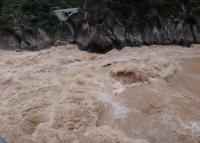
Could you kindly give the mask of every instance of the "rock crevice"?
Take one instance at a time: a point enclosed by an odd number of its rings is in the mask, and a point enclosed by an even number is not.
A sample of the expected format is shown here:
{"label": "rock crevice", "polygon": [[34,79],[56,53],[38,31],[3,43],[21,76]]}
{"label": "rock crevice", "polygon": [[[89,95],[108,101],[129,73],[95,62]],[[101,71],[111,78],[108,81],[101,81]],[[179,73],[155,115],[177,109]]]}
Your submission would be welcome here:
{"label": "rock crevice", "polygon": [[[135,5],[131,5],[124,7],[128,10],[124,12],[123,8],[120,4],[121,12],[114,10],[111,8],[106,12],[106,8],[99,4],[101,6],[94,6],[95,4],[89,1],[87,15],[88,15],[87,19],[83,25],[88,25],[87,28],[80,30],[77,42],[79,45],[80,49],[89,51],[94,52],[100,52],[104,53],[114,48],[120,49],[126,46],[136,46],[158,44],[164,45],[171,44],[189,46],[194,43],[200,43],[200,33],[199,35],[200,27],[199,16],[192,11],[194,10],[190,6],[191,2],[186,2],[174,1],[164,4],[149,4],[146,6],[146,10],[139,8],[131,8]],[[99,7],[100,11],[96,12],[90,10],[93,5],[97,10]],[[137,7],[142,7],[143,2]],[[135,2],[129,2],[131,4]],[[97,17],[96,19],[93,17]]]}

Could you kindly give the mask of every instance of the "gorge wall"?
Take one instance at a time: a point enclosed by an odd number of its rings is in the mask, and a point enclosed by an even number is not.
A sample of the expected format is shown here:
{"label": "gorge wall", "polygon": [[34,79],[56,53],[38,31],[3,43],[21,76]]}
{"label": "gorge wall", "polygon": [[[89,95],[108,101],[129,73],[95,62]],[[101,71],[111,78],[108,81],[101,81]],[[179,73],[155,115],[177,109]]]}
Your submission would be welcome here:
{"label": "gorge wall", "polygon": [[[51,1],[47,0],[1,0],[0,3],[0,49],[10,49],[14,50],[16,49],[33,50],[33,51],[47,48],[53,45],[58,44],[65,44],[68,42],[72,41],[71,38],[70,32],[64,23],[61,23],[55,15],[54,16],[53,10],[58,9],[76,7],[80,7],[80,0],[58,0],[60,1],[54,0]],[[55,42],[60,40],[64,42]]]}
{"label": "gorge wall", "polygon": [[[144,45],[159,44],[163,45],[170,44],[189,46],[193,43],[200,43],[200,2],[197,0],[173,0],[169,1],[165,0],[88,0],[83,1],[79,0],[72,1],[68,0],[64,1],[48,1],[36,0],[32,1],[26,0],[22,1],[18,0],[14,2],[10,0],[0,2],[0,48],[9,49],[15,49],[38,50],[47,48],[53,45],[60,45],[68,43],[77,43],[80,49],[95,52],[104,53],[114,48],[120,49],[126,46],[139,46]],[[81,12],[70,18],[68,22],[73,26],[76,35],[69,35],[71,34],[67,24],[62,23],[51,13],[56,6],[61,9],[62,8],[79,7]]]}
{"label": "gorge wall", "polygon": [[148,0],[135,1],[123,0],[102,1],[98,0],[96,1],[88,0],[86,8],[85,20],[77,40],[80,48],[86,50],[93,52],[106,52],[114,48],[120,49],[126,46],[135,46],[157,44],[174,44],[178,45],[189,46],[193,43],[200,43],[200,25],[198,3],[200,2],[189,0],[174,0],[170,1],[162,0],[163,1],[157,0],[152,1]]}

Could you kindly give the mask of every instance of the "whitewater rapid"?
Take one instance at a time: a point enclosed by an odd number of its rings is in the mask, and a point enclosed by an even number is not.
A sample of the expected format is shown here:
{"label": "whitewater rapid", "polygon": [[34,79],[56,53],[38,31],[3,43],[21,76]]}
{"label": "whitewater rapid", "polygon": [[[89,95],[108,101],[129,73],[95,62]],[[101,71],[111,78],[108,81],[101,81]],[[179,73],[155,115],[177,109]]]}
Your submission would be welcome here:
{"label": "whitewater rapid", "polygon": [[127,47],[120,51],[113,50],[105,54],[97,54],[80,51],[76,45],[67,45],[65,46],[56,47],[36,52],[24,51],[20,52],[0,50],[0,137],[4,138],[8,143],[115,143],[167,143],[171,142],[176,143],[199,143],[200,139],[200,74],[200,45],[194,45],[190,48],[186,48],[177,46],[159,46]]}

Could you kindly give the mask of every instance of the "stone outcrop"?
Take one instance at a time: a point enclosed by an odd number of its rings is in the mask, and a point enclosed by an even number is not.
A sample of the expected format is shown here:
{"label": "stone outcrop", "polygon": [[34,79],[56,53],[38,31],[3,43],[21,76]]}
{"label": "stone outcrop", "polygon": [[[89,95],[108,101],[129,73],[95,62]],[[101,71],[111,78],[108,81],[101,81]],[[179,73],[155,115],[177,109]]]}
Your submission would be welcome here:
{"label": "stone outcrop", "polygon": [[[24,33],[23,28],[28,17],[24,16],[24,18],[15,17],[10,24],[10,29],[5,33],[0,32],[0,48],[9,49],[14,49],[39,50],[47,48],[53,45],[63,45],[67,43],[77,43],[80,49],[92,52],[105,53],[114,48],[119,49],[128,46],[136,46],[157,44],[164,45],[171,44],[189,46],[194,43],[200,43],[200,18],[199,14],[195,13],[191,4],[191,1],[187,0],[172,0],[169,2],[165,0],[161,1],[146,1],[149,4],[145,5],[145,1],[137,2],[135,1],[126,1],[128,5],[125,5],[119,0],[117,5],[119,6],[117,10],[105,5],[106,2],[98,0],[97,1],[87,0],[87,3],[83,4],[81,11],[72,17],[71,16],[65,24],[57,26],[57,28],[54,33],[49,36],[48,31],[39,28],[32,34]],[[110,1],[112,6],[116,3],[114,1]],[[63,27],[59,30],[58,26]]]}
{"label": "stone outcrop", "polygon": [[[83,25],[79,35],[77,41],[79,45],[80,49],[95,52],[100,52],[104,53],[114,48],[120,49],[126,46],[139,46],[144,45],[159,44],[163,45],[170,44],[189,46],[193,43],[200,43],[200,25],[199,16],[192,13],[192,8],[186,5],[189,3],[178,2],[174,2],[174,5],[171,5],[171,8],[166,5],[163,6],[163,9],[159,9],[159,5],[152,7],[149,13],[142,12],[144,10],[139,10],[143,15],[136,14],[135,17],[137,18],[136,22],[137,24],[128,27],[127,25],[123,23],[124,19],[118,16],[117,12],[113,11],[110,9],[103,21],[91,21],[92,17],[94,17],[93,11],[91,12],[88,10],[87,15],[87,19]],[[166,13],[171,13],[168,15],[162,15],[162,10]],[[90,3],[88,9],[93,5],[95,5]],[[102,7],[102,11],[104,10]],[[131,12],[134,13],[134,11]]]}
{"label": "stone outcrop", "polygon": [[45,49],[49,47],[54,44],[54,39],[50,38],[43,30],[38,30],[38,34],[36,36],[30,35],[21,35],[15,31],[11,31],[4,33],[0,33],[0,47],[1,49],[16,50],[20,49],[21,50],[28,50],[35,51]]}
{"label": "stone outcrop", "polygon": [[17,49],[24,50],[36,51],[48,48],[54,45],[57,46],[65,45],[68,43],[72,43],[73,41],[73,35],[70,30],[67,26],[67,23],[66,25],[59,23],[59,26],[54,33],[52,33],[43,29],[39,27],[36,28],[30,32],[28,32],[23,28],[25,24],[28,17],[22,18],[19,16],[15,16],[17,17],[13,17],[13,19],[9,24],[8,29],[7,27],[5,31],[0,31],[0,49],[15,50]]}

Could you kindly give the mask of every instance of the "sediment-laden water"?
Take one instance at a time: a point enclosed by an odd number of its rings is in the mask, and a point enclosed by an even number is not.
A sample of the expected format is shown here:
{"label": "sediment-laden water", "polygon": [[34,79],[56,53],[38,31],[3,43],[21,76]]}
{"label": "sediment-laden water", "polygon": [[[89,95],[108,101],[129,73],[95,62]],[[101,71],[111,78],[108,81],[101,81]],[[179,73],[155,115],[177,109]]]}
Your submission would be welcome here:
{"label": "sediment-laden water", "polygon": [[21,52],[8,51],[0,50],[0,137],[4,138],[8,143],[199,143],[200,139],[200,45],[194,45],[190,48],[184,48],[177,46],[155,46],[136,48],[126,48],[120,51],[113,50],[106,54],[97,54],[80,51],[75,45],[67,45],[37,52],[31,52],[27,51]]}

